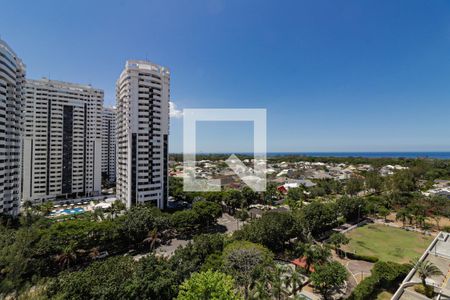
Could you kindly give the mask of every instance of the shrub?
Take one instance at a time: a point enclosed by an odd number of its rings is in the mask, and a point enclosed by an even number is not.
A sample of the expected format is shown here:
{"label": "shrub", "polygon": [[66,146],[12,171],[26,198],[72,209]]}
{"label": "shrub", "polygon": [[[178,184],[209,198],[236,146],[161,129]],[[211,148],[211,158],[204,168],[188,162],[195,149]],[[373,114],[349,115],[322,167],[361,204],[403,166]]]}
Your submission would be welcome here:
{"label": "shrub", "polygon": [[374,265],[371,276],[366,278],[355,288],[351,294],[348,299],[353,300],[359,300],[372,299],[372,297],[378,290],[383,289],[388,289],[396,285],[406,276],[409,271],[410,266],[406,264],[401,265],[401,264],[390,262],[385,262],[379,261]]}
{"label": "shrub", "polygon": [[379,261],[379,258],[374,256],[362,255],[357,254],[349,252],[347,252],[346,255],[349,259],[361,260],[369,262],[375,263]]}
{"label": "shrub", "polygon": [[194,273],[191,278],[185,281],[180,287],[180,291],[176,300],[182,300],[203,299],[220,300],[226,299],[229,300],[241,300],[242,298],[234,287],[235,283],[232,277],[223,273],[216,271],[214,272],[210,270],[209,271],[198,273]]}
{"label": "shrub", "polygon": [[349,299],[354,300],[359,300],[370,299],[370,296],[373,295],[379,283],[378,278],[377,278],[373,276],[369,276],[360,282],[357,286],[353,291],[349,298]]}
{"label": "shrub", "polygon": [[250,216],[247,210],[243,209],[236,211],[235,217],[242,221],[246,221]]}
{"label": "shrub", "polygon": [[431,298],[433,295],[433,288],[429,286],[424,286],[421,284],[419,284],[414,286],[414,289],[416,292]]}

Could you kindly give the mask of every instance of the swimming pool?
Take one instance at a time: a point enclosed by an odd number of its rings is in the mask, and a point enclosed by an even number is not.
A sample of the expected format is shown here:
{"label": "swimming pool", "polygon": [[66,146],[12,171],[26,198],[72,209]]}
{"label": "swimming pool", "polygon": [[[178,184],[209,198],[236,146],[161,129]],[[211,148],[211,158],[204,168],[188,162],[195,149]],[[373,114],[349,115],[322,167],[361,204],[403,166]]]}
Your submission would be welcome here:
{"label": "swimming pool", "polygon": [[86,211],[82,208],[78,207],[76,208],[70,208],[58,210],[55,212],[51,212],[50,215],[67,215],[80,214],[85,212]]}

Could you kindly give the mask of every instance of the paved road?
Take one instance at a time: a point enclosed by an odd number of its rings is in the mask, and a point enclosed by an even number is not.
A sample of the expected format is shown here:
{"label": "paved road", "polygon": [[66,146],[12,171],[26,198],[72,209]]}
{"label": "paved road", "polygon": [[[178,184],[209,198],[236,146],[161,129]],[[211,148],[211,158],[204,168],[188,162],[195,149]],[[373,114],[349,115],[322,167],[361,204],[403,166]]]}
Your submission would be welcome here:
{"label": "paved road", "polygon": [[188,244],[191,240],[183,240],[175,238],[170,241],[170,244],[162,245],[155,250],[155,254],[158,255],[167,256],[165,257],[170,257],[174,254],[175,250],[179,247],[183,247]]}
{"label": "paved road", "polygon": [[244,222],[240,221],[232,216],[226,213],[224,213],[218,220],[218,224],[226,227],[226,233],[230,234],[239,229],[243,227]]}

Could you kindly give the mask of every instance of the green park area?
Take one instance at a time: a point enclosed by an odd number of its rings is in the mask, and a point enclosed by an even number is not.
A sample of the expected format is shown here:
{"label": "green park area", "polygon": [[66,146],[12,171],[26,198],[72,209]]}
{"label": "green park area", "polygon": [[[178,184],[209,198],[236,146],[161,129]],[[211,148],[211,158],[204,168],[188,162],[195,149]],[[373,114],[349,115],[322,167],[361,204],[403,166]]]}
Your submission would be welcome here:
{"label": "green park area", "polygon": [[423,252],[433,240],[433,237],[424,235],[420,233],[409,231],[403,229],[391,227],[379,224],[370,224],[353,230],[346,234],[350,239],[349,244],[342,248],[345,250],[360,255],[374,256],[384,261],[392,261],[400,263],[406,263],[415,258],[421,256]]}

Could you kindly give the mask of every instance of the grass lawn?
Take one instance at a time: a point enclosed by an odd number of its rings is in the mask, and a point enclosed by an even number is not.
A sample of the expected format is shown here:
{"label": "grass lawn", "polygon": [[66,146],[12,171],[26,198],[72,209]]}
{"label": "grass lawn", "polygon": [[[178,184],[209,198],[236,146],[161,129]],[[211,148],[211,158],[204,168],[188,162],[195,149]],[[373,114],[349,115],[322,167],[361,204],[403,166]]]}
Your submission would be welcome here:
{"label": "grass lawn", "polygon": [[420,256],[432,241],[433,237],[423,235],[419,233],[408,231],[379,224],[370,224],[353,230],[346,234],[351,240],[349,244],[344,246],[343,249],[349,252],[356,252],[357,254],[375,256],[384,261],[391,261],[401,263],[406,263],[415,258]]}

